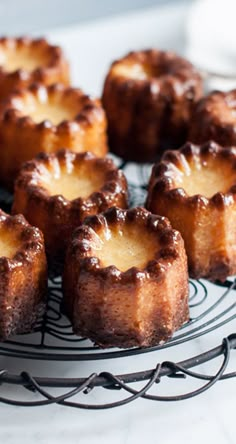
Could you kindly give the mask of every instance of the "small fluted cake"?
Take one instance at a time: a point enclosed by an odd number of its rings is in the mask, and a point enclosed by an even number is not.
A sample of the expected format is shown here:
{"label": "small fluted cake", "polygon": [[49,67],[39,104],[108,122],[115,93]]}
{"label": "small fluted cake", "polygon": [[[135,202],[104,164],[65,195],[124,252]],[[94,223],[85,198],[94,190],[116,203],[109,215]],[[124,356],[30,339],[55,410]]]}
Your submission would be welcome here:
{"label": "small fluted cake", "polygon": [[127,181],[122,171],[117,169],[112,160],[107,158],[98,158],[91,153],[76,153],[66,150],[62,150],[49,155],[43,154],[38,155],[35,160],[30,161],[23,166],[17,179],[15,185],[14,201],[12,209],[13,213],[22,213],[30,223],[40,228],[44,234],[47,253],[51,263],[54,259],[59,263],[63,261],[65,249],[70,239],[73,229],[80,225],[87,216],[99,213],[112,206],[117,205],[123,208],[127,208]]}
{"label": "small fluted cake", "polygon": [[223,148],[212,141],[201,146],[198,146],[188,143],[180,151],[169,151],[165,153],[161,162],[154,166],[150,180],[147,202],[147,208],[154,213],[168,217],[173,227],[181,232],[183,237],[188,258],[190,276],[197,278],[203,277],[213,280],[219,280],[224,281],[228,276],[236,273],[236,148]]}
{"label": "small fluted cake", "polygon": [[91,98],[78,89],[56,85],[46,87],[38,85],[34,85],[27,89],[14,94],[4,103],[0,112],[0,182],[8,188],[12,188],[14,181],[22,163],[31,159],[40,152],[50,153],[66,147],[76,152],[90,151],[101,157],[107,153],[106,132],[106,121],[105,114],[99,101]]}
{"label": "small fluted cake", "polygon": [[29,225],[22,215],[12,216],[6,214],[0,209],[0,340],[4,340],[12,335],[30,332],[33,328],[45,309],[46,302],[47,282],[47,268],[43,237],[41,232],[36,228]]}
{"label": "small fluted cake", "polygon": [[162,151],[167,148],[178,148],[185,142],[194,103],[202,96],[202,79],[191,63],[172,52],[161,51],[152,49],[144,51],[132,52],[112,64],[105,81],[102,100],[107,115],[108,123],[109,146],[113,152],[126,160],[141,162],[148,162],[156,160]]}
{"label": "small fluted cake", "polygon": [[12,38],[6,37],[0,39],[0,100],[5,99],[13,90],[26,87],[35,82],[39,82],[48,85],[55,83],[61,83],[68,85],[70,80],[69,73],[69,66],[60,47],[51,45],[44,39],[35,39],[23,37],[19,38]]}
{"label": "small fluted cake", "polygon": [[102,347],[118,346],[116,347],[152,346],[167,340],[172,336],[173,332],[189,319],[188,302],[188,279],[186,255],[181,235],[176,231],[172,229],[168,220],[162,217],[153,215],[142,208],[127,210],[112,208],[99,215],[87,218],[84,224],[74,232],[72,241],[67,252],[63,281],[63,288],[64,296],[63,307],[70,319],[75,333],[89,338]]}
{"label": "small fluted cake", "polygon": [[215,91],[211,92],[197,103],[191,120],[189,135],[189,140],[195,143],[202,143],[211,140],[215,141],[223,146],[236,146],[236,89],[227,92]]}

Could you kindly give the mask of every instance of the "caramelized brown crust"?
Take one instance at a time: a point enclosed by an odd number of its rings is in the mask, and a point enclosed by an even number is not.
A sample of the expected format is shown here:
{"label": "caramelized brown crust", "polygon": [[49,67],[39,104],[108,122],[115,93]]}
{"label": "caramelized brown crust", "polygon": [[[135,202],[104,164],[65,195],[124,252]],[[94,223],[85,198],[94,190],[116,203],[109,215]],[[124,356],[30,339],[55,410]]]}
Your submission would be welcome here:
{"label": "caramelized brown crust", "polygon": [[16,89],[24,88],[28,87],[31,83],[39,82],[45,85],[50,85],[54,83],[62,83],[66,85],[70,84],[69,66],[60,47],[51,45],[44,39],[32,39],[27,37],[15,38],[0,38],[0,54],[6,55],[6,59],[9,51],[12,53],[17,55],[22,50],[28,53],[26,56],[34,57],[35,53],[39,55],[42,59],[41,65],[31,70],[27,70],[23,68],[17,69],[9,72],[0,60],[0,100],[4,99]]}
{"label": "caramelized brown crust", "polygon": [[[102,101],[108,118],[108,126],[109,144],[112,151],[127,160],[133,160],[139,162],[154,161],[163,149],[170,148],[177,148],[186,141],[188,127],[193,105],[202,95],[202,79],[191,63],[171,52],[152,50],[132,52],[123,58],[113,63],[106,78],[104,88]],[[139,67],[148,73],[144,78],[134,78],[128,74],[124,76],[119,73],[120,66],[131,69]]]}
{"label": "caramelized brown crust", "polygon": [[[0,182],[7,187],[11,188],[22,163],[31,159],[40,152],[50,153],[65,147],[76,152],[81,152],[90,151],[101,157],[105,155],[107,151],[106,136],[106,121],[105,114],[102,108],[99,100],[93,99],[86,95],[79,89],[65,87],[62,85],[55,85],[47,87],[40,85],[33,85],[27,90],[23,90],[13,95],[5,102],[0,111]],[[48,120],[37,123],[28,115],[23,112],[24,108],[32,104],[42,104],[51,103],[51,100],[60,104],[66,104],[67,108],[71,108],[73,116],[70,120],[64,120],[58,124],[54,124]]]}
{"label": "caramelized brown crust", "polygon": [[[116,204],[122,208],[126,208],[128,199],[127,182],[125,177],[122,171],[117,169],[112,160],[107,158],[98,158],[91,153],[76,153],[66,150],[62,150],[54,154],[39,154],[35,160],[28,162],[23,166],[17,179],[15,185],[14,201],[12,211],[14,213],[22,213],[30,223],[39,227],[44,234],[47,253],[51,263],[55,260],[59,262],[63,262],[65,250],[74,228],[80,225],[87,216],[99,213]],[[76,172],[80,176],[80,167],[88,167],[88,173],[95,176],[101,173],[103,178],[101,187],[85,198],[79,196],[72,200],[69,200],[60,194],[53,195],[47,190],[45,180],[45,170],[50,172],[52,176],[65,174],[69,175],[72,170]]]}
{"label": "caramelized brown crust", "polygon": [[19,242],[19,246],[13,258],[0,257],[0,339],[4,340],[12,335],[26,333],[32,330],[45,308],[46,301],[47,281],[47,269],[43,237],[40,231],[36,227],[31,227],[21,215],[15,216],[9,216],[0,209],[0,221],[1,235],[4,235],[4,230],[10,230],[13,235],[17,235]]}
{"label": "caramelized brown crust", "polygon": [[[174,228],[180,231],[183,237],[188,258],[190,276],[197,278],[203,277],[213,280],[219,280],[224,281],[228,276],[236,273],[236,186],[236,148],[223,148],[213,142],[209,142],[199,147],[188,143],[179,151],[167,151],[164,155],[162,161],[154,166],[150,180],[146,207],[154,213],[168,217]],[[200,194],[189,195],[181,186],[179,180],[179,175],[189,175],[193,165],[206,165],[212,161],[217,162],[218,166],[222,170],[226,181],[230,170],[234,175],[235,182],[231,183],[226,192],[219,190],[210,197]],[[200,180],[205,180],[206,194],[209,185],[202,169]],[[215,177],[217,181],[217,171]]]}
{"label": "caramelized brown crust", "polygon": [[[173,332],[189,319],[188,302],[188,282],[186,256],[182,239],[179,233],[172,229],[168,220],[162,217],[153,215],[142,208],[123,210],[113,208],[100,215],[87,218],[85,223],[74,232],[72,241],[67,252],[63,279],[64,307],[71,321],[75,333],[89,338],[102,347],[118,346],[116,347],[151,346],[167,340],[172,336]],[[124,226],[131,227],[134,231],[140,226],[144,234],[152,233],[154,242],[158,239],[159,249],[155,251],[151,260],[147,262],[144,268],[132,267],[122,272],[114,265],[103,267],[94,247],[97,237],[103,233],[107,228],[121,230]],[[124,261],[126,252],[124,250]]]}
{"label": "caramelized brown crust", "polygon": [[191,124],[189,134],[189,140],[190,140],[196,143],[202,143],[212,139],[223,146],[236,146],[236,120],[235,116],[236,106],[236,89],[228,92],[213,91],[197,103],[191,120]]}

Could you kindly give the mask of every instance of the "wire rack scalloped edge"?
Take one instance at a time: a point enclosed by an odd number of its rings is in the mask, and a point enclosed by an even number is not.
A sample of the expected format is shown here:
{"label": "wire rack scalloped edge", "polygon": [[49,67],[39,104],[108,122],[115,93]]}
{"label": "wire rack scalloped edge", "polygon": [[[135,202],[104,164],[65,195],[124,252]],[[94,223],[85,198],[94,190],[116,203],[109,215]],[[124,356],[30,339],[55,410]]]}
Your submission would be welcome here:
{"label": "wire rack scalloped edge", "polygon": [[[103,372],[98,375],[95,372],[88,377],[70,380],[62,379],[57,379],[52,386],[63,387],[71,386],[74,388],[58,396],[54,396],[47,390],[43,387],[51,387],[51,381],[46,378],[35,378],[25,371],[18,377],[9,374],[4,370],[0,370],[0,383],[20,383],[26,390],[41,395],[41,400],[24,401],[5,398],[0,396],[0,402],[11,405],[26,407],[49,405],[50,404],[58,404],[71,407],[92,410],[96,410],[112,408],[127,404],[139,398],[142,398],[154,401],[168,401],[166,402],[185,400],[191,398],[200,394],[211,388],[217,381],[232,378],[236,376],[236,372],[225,373],[231,354],[231,350],[236,348],[236,333],[224,338],[221,345],[209,351],[182,362],[176,363],[169,361],[158,363],[154,369],[148,371],[130,374],[116,376],[108,372]],[[157,395],[149,392],[154,385],[159,384],[164,376],[184,380],[187,376],[192,378],[204,381],[203,385],[193,391],[178,395],[170,396]],[[124,399],[104,404],[89,404],[77,401],[69,400],[82,392],[87,395],[96,387],[101,387],[116,391],[121,390],[130,395],[124,398]],[[212,360],[222,355],[222,362],[214,375],[208,375],[189,370],[195,366]],[[129,381],[134,382],[133,377],[136,381],[145,381],[144,385],[139,391],[129,385]]]}

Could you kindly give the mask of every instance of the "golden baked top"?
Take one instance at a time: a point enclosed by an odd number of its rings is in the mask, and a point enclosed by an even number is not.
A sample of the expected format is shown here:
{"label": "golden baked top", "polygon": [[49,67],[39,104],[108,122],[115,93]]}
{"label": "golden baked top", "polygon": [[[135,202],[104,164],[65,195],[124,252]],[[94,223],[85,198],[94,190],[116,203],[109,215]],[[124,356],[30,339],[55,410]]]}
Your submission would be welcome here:
{"label": "golden baked top", "polygon": [[171,84],[174,79],[183,85],[182,88],[189,88],[189,84],[184,86],[184,82],[188,79],[193,82],[201,79],[200,75],[191,63],[185,59],[170,51],[163,51],[152,49],[139,51],[132,51],[122,58],[114,62],[111,67],[109,74],[110,77],[120,78],[121,81],[128,80],[154,82],[167,83]]}
{"label": "golden baked top", "polygon": [[10,76],[17,76],[20,78],[30,77],[33,73],[33,81],[41,80],[61,64],[67,65],[67,63],[60,47],[49,44],[45,39],[34,39],[25,37],[17,38],[12,38],[6,37],[4,38],[0,38],[0,73],[8,74]]}
{"label": "golden baked top", "polygon": [[116,196],[124,195],[124,200],[126,199],[127,187],[127,183],[124,175],[122,171],[117,169],[112,160],[108,158],[98,158],[93,154],[88,152],[82,153],[75,153],[69,150],[63,149],[55,153],[48,154],[42,153],[38,155],[35,159],[26,163],[22,168],[16,182],[16,188],[26,189],[28,196],[37,199],[50,201],[53,207],[57,201],[60,206],[64,201],[64,206],[72,205],[83,207],[83,211],[97,207],[102,207],[105,203],[116,199]]}
{"label": "golden baked top", "polygon": [[176,199],[187,199],[190,204],[196,203],[204,205],[208,203],[219,205],[226,204],[236,196],[236,148],[224,148],[213,142],[208,142],[201,146],[194,145],[190,143],[185,144],[180,150],[172,151],[168,151],[164,154],[160,163],[156,164],[153,168],[150,184],[152,188],[152,192],[156,193],[156,198],[158,198],[158,191]]}
{"label": "golden baked top", "polygon": [[102,189],[106,180],[106,168],[96,171],[95,158],[92,162],[92,157],[87,156],[87,159],[83,154],[83,162],[80,155],[81,163],[77,160],[76,164],[72,162],[72,158],[66,165],[60,165],[60,156],[59,159],[59,165],[51,163],[48,169],[46,166],[38,185],[46,190],[50,196],[61,195],[69,200],[73,200],[79,197],[86,199],[94,193]]}
{"label": "golden baked top", "polygon": [[225,92],[219,91],[214,91],[210,93],[201,100],[196,106],[196,108],[203,111],[205,108],[205,114],[208,114],[212,120],[215,120],[216,124],[218,120],[218,123],[227,123],[235,125],[236,121],[236,89],[229,91]]}
{"label": "golden baked top", "polygon": [[178,255],[177,244],[181,237],[178,232],[172,229],[167,219],[163,217],[153,215],[143,208],[137,208],[128,210],[124,210],[114,207],[101,214],[86,218],[84,224],[74,232],[72,243],[72,247],[81,261],[81,267],[92,269],[96,272],[100,271],[112,275],[114,279],[119,279],[119,276],[123,275],[128,279],[136,277],[142,279],[143,273],[159,275],[167,268]]}
{"label": "golden baked top", "polygon": [[42,128],[50,128],[54,127],[62,130],[68,127],[72,132],[76,130],[78,125],[90,125],[94,119],[98,120],[99,114],[102,120],[104,117],[104,112],[101,107],[99,100],[93,99],[86,95],[79,89],[64,86],[60,84],[56,84],[49,86],[45,86],[38,84],[34,84],[28,88],[17,92],[13,94],[2,104],[1,109],[0,118],[6,121],[11,120],[19,121],[19,124],[26,124],[30,126],[38,125]]}
{"label": "golden baked top", "polygon": [[124,225],[121,230],[119,227],[114,228],[107,226],[97,239],[97,244],[95,245],[96,255],[100,259],[102,267],[108,267],[113,265],[121,271],[125,271],[130,268],[133,267],[144,269],[147,263],[155,257],[156,252],[159,248],[159,244],[158,239],[155,238],[152,233],[146,232],[139,225],[136,227]]}

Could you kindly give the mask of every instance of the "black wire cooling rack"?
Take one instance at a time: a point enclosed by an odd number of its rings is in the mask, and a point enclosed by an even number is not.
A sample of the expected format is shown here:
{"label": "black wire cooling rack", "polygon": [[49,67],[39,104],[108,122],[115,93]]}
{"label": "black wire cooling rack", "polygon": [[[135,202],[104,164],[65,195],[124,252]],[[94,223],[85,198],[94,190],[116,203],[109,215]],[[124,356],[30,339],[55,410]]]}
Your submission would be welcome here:
{"label": "black wire cooling rack", "polygon": [[[169,342],[154,347],[123,349],[101,349],[86,339],[74,336],[69,321],[63,315],[60,309],[61,299],[61,278],[55,275],[49,279],[49,289],[47,310],[45,315],[39,322],[32,334],[19,336],[0,344],[0,357],[14,359],[14,367],[18,368],[17,364],[21,359],[31,363],[41,360],[47,375],[47,367],[52,361],[57,361],[56,370],[60,363],[86,362],[89,364],[96,361],[103,361],[104,371],[92,373],[85,377],[68,378],[56,376],[55,370],[53,376],[36,377],[29,371],[21,371],[13,373],[6,368],[0,369],[0,402],[20,406],[41,406],[56,403],[62,405],[87,409],[104,409],[124,405],[138,398],[159,401],[174,401],[183,400],[198,395],[213,386],[217,381],[235,377],[236,371],[227,372],[232,352],[236,347],[236,332],[224,338],[219,346],[193,357],[179,362],[167,361],[159,362],[158,354],[160,350],[175,348],[185,343],[206,335],[231,323],[233,331],[236,314],[236,280],[228,280],[224,283],[209,283],[203,280],[196,281],[190,280],[190,296],[189,300],[190,310],[190,321],[182,326]],[[129,181],[130,191],[130,199],[132,206],[144,204],[147,183],[150,172],[150,166],[139,166],[128,163],[123,163],[119,166],[124,170],[128,178],[133,178]],[[107,363],[117,359],[123,359],[122,368],[126,368],[126,361],[129,357],[143,355],[142,364],[145,368],[145,357],[147,353],[154,353],[157,364],[154,368],[117,375],[107,370]],[[183,393],[179,395],[166,396],[158,394],[160,383],[166,377],[182,380],[181,389]],[[98,387],[113,390],[115,400],[111,402],[91,403],[88,395]],[[219,368],[213,375],[192,371],[193,367],[206,364],[216,359]],[[5,388],[7,384],[24,388],[21,398],[1,396],[1,387]],[[9,210],[12,197],[3,191],[0,195],[0,205],[4,210]],[[186,391],[188,378],[201,381],[201,385],[192,391]],[[58,395],[54,393],[55,389],[63,389],[63,394]],[[88,396],[85,402],[82,393]],[[218,363],[220,357],[222,363]]]}

